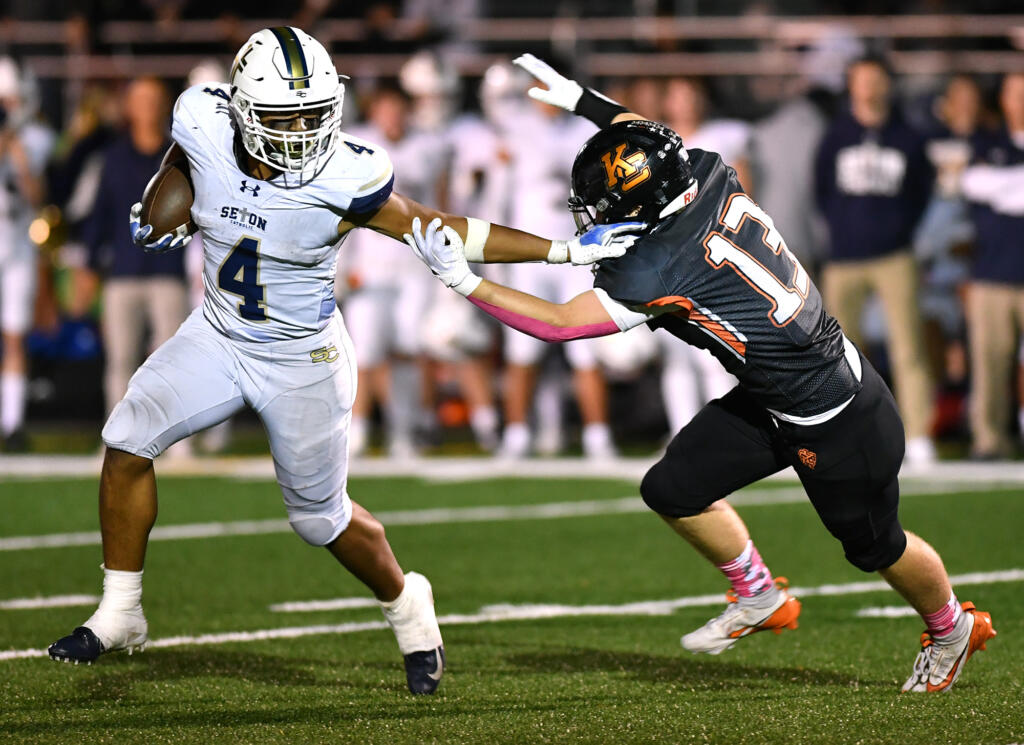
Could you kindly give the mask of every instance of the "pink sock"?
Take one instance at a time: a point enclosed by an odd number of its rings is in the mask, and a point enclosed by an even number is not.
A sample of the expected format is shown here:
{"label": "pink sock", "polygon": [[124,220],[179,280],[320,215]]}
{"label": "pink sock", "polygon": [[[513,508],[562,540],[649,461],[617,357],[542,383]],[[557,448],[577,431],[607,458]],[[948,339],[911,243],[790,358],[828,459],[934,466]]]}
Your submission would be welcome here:
{"label": "pink sock", "polygon": [[744,551],[735,559],[724,564],[717,565],[729,580],[733,588],[739,597],[754,597],[769,589],[773,586],[773,578],[768,568],[764,563],[752,541],[748,540]]}
{"label": "pink sock", "polygon": [[957,622],[962,614],[962,609],[954,593],[951,592],[950,598],[944,606],[936,612],[922,615],[929,633],[933,639],[945,636],[953,632]]}

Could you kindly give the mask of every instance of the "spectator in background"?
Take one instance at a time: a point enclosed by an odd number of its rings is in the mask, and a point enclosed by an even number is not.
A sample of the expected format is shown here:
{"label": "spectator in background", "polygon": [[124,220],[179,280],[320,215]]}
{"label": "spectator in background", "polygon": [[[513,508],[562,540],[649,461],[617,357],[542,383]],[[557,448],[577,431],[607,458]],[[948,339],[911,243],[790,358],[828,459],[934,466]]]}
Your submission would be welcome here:
{"label": "spectator in background", "polygon": [[27,448],[23,425],[26,402],[28,366],[25,348],[25,335],[32,325],[37,277],[37,252],[28,235],[29,224],[44,198],[43,172],[55,141],[53,130],[34,119],[34,107],[24,94],[23,81],[16,64],[7,56],[0,59],[0,331],[2,335],[2,362],[0,366],[0,433],[5,451],[19,451]]}
{"label": "spectator in background", "polygon": [[124,396],[131,376],[145,356],[143,342],[148,324],[150,348],[154,348],[170,338],[186,316],[188,306],[184,270],[184,254],[180,251],[158,254],[145,253],[133,244],[127,225],[127,216],[133,203],[139,200],[149,179],[158,169],[165,153],[171,143],[168,131],[170,100],[166,86],[159,79],[145,77],[132,80],[126,91],[124,112],[127,130],[104,151],[100,183],[92,213],[83,229],[83,238],[88,248],[94,287],[103,276],[102,332],[106,355],[105,394],[108,411]]}
{"label": "spectator in background", "polygon": [[823,295],[828,309],[855,343],[860,343],[861,316],[869,294],[877,292],[884,307],[888,332],[888,352],[897,399],[906,428],[906,462],[933,462],[936,453],[928,431],[932,405],[932,385],[924,357],[921,320],[918,305],[918,272],[910,247],[914,230],[932,193],[933,169],[926,156],[924,138],[906,124],[891,102],[891,76],[883,60],[867,56],[853,63],[848,70],[849,110],[842,111],[830,124],[816,155],[816,197],[829,227],[831,258],[823,273]]}
{"label": "spectator in background", "polygon": [[1024,328],[1024,72],[1005,76],[1000,90],[1000,103],[1005,125],[996,132],[979,134],[973,141],[972,164],[964,174],[962,184],[964,194],[971,203],[976,232],[976,249],[966,307],[972,380],[970,416],[974,456],[982,460],[1009,455],[1008,429],[1011,401],[1011,380],[1019,338]]}
{"label": "spectator in background", "polygon": [[934,123],[929,134],[926,152],[936,172],[935,189],[914,238],[914,252],[922,267],[921,309],[924,318],[925,340],[932,372],[942,384],[933,429],[936,435],[958,426],[962,420],[962,392],[966,386],[967,365],[964,312],[959,293],[969,274],[969,262],[966,255],[974,238],[974,228],[961,188],[961,179],[971,157],[971,139],[978,127],[982,113],[982,95],[977,82],[968,75],[955,75],[947,83],[941,94],[935,100],[933,109]]}
{"label": "spectator in background", "polygon": [[830,95],[819,87],[787,99],[769,116],[757,123],[753,129],[752,148],[759,204],[772,216],[788,247],[815,279],[826,252],[826,229],[818,212],[807,207],[814,203],[814,161],[816,151],[826,129]]}

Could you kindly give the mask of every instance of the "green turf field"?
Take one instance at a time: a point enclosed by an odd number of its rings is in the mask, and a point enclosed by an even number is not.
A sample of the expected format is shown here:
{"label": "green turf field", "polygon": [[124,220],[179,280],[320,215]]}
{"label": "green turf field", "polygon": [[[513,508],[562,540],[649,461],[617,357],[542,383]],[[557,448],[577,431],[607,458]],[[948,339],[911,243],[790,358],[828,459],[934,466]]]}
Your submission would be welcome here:
{"label": "green turf field", "polygon": [[[725,592],[724,581],[654,517],[621,500],[637,493],[633,483],[590,480],[514,480],[439,484],[407,479],[356,479],[350,486],[354,498],[392,522],[387,531],[401,563],[431,578],[440,616],[463,616],[442,626],[450,665],[437,697],[415,699],[406,693],[399,655],[390,631],[374,628],[341,634],[349,623],[381,621],[376,608],[288,613],[272,612],[268,606],[282,602],[368,596],[324,551],[309,548],[278,522],[243,523],[261,534],[152,540],[147,561],[144,602],[154,645],[141,655],[113,654],[91,667],[64,665],[39,657],[5,659],[1,651],[40,649],[85,619],[93,606],[0,610],[0,741],[34,743],[641,743],[1024,743],[1024,581],[992,582],[990,572],[1024,569],[1024,488],[907,496],[901,520],[940,548],[951,574],[984,573],[958,594],[992,613],[999,637],[971,661],[951,695],[899,695],[899,686],[911,671],[922,624],[916,617],[857,618],[860,609],[901,605],[890,591],[851,592],[842,585],[874,579],[848,566],[807,503],[793,502],[791,486],[759,491],[740,509],[772,570],[803,589],[838,584],[840,594],[806,596],[798,631],[755,635],[718,657],[695,658],[679,648],[678,637],[704,622],[720,606],[682,607],[662,615],[644,615],[660,606],[636,605],[632,616],[616,606]],[[94,480],[0,482],[0,600],[100,592],[99,545],[40,548],[10,543],[10,537],[97,530]],[[159,526],[284,519],[275,484],[224,479],[162,478]],[[333,625],[333,632],[232,643],[210,634]],[[544,619],[496,620],[502,613],[526,615],[525,604],[611,607],[569,617],[563,607]],[[568,501],[594,514],[553,517],[573,510]],[[517,510],[465,511],[483,506],[527,507]]]}

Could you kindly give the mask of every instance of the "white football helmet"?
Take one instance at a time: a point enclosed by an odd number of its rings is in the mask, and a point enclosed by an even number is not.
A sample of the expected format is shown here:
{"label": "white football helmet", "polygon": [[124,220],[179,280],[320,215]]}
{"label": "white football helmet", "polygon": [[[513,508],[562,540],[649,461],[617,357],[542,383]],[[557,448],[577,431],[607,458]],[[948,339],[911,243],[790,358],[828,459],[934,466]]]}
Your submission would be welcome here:
{"label": "white football helmet", "polygon": [[399,85],[413,100],[413,119],[416,126],[427,131],[435,131],[445,126],[453,116],[460,89],[460,84],[457,72],[448,60],[432,52],[424,51],[411,56],[402,66],[399,73]]}
{"label": "white football helmet", "polygon": [[245,148],[254,158],[277,169],[292,173],[317,172],[319,164],[326,161],[335,148],[340,127],[344,87],[329,54],[320,43],[301,30],[289,25],[262,30],[252,35],[236,56],[229,75],[232,88],[231,109]]}
{"label": "white football helmet", "polygon": [[511,127],[516,119],[528,106],[527,91],[533,83],[532,78],[520,68],[509,63],[499,62],[488,67],[481,81],[479,93],[482,108],[485,116],[492,125],[503,131]]}

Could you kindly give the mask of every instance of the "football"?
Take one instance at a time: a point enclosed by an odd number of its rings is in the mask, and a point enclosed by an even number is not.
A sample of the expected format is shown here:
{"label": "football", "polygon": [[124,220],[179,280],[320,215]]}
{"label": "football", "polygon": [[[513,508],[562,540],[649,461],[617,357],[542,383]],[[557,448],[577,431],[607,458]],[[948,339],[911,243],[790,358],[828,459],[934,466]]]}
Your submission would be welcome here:
{"label": "football", "polygon": [[192,221],[190,212],[194,199],[194,192],[188,168],[187,160],[176,160],[163,165],[151,179],[145,189],[142,199],[141,221],[142,225],[153,225],[152,239],[173,231],[183,224],[187,224],[190,233],[195,231],[196,227]]}

